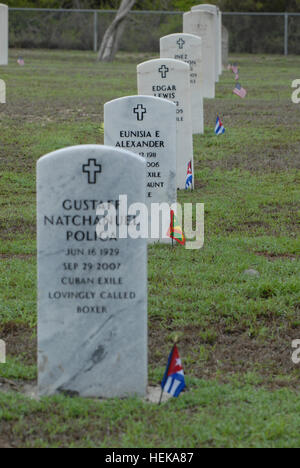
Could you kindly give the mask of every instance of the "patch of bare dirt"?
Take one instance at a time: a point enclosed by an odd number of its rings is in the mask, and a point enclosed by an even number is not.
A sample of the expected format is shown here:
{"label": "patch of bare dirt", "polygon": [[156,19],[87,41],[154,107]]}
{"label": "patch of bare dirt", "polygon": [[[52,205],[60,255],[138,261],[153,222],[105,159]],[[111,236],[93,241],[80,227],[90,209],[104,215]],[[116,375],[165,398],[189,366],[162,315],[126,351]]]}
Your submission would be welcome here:
{"label": "patch of bare dirt", "polygon": [[10,449],[14,447],[10,444],[9,438],[7,437],[3,438],[5,437],[1,435],[0,438],[0,448],[6,449]]}
{"label": "patch of bare dirt", "polygon": [[36,225],[35,221],[33,222],[22,220],[21,219],[14,222],[7,223],[4,223],[0,221],[0,238],[4,240],[11,240],[14,236],[14,234],[26,234],[31,233],[34,237],[36,234]]}
{"label": "patch of bare dirt", "polygon": [[269,261],[284,260],[288,260],[293,261],[300,260],[300,256],[288,254],[280,254],[264,252],[255,252],[256,255],[266,257]]}
{"label": "patch of bare dirt", "polygon": [[6,349],[7,355],[18,358],[22,357],[22,362],[26,365],[35,365],[37,361],[37,342],[36,338],[32,329],[27,326],[14,323],[15,322],[10,322],[0,326],[0,334],[1,338],[6,342]]}
{"label": "patch of bare dirt", "polygon": [[0,252],[0,259],[10,259],[14,258],[19,259],[26,260],[30,258],[32,258],[35,256],[32,254],[1,254]]}
{"label": "patch of bare dirt", "polygon": [[[188,375],[192,375],[199,378],[217,378],[223,380],[237,373],[242,374],[255,371],[262,379],[263,385],[272,389],[287,387],[300,389],[300,365],[296,366],[291,359],[293,350],[291,345],[293,340],[300,339],[300,329],[281,330],[282,324],[271,313],[269,319],[269,337],[261,338],[251,338],[246,330],[240,330],[230,333],[226,330],[226,325],[219,324],[214,328],[215,338],[207,340],[200,337],[205,330],[198,326],[186,326],[180,331],[184,333],[179,342],[180,353],[184,361],[186,355],[188,364],[185,369]],[[168,338],[174,330],[171,324],[165,328],[159,327],[155,320],[151,320],[149,342],[150,348],[149,355],[150,363],[154,366],[165,366],[167,356],[171,346]],[[200,346],[204,346],[206,351],[206,359],[200,358]],[[165,352],[164,356],[158,357],[156,351],[158,349]]]}
{"label": "patch of bare dirt", "polygon": [[218,168],[230,171],[237,168],[246,170],[252,173],[257,173],[263,170],[265,172],[275,172],[284,171],[292,169],[300,169],[300,158],[299,143],[292,145],[284,145],[280,148],[264,147],[264,151],[254,150],[249,147],[241,147],[241,151],[239,153],[229,154],[221,160],[203,161],[200,167],[203,168],[209,167],[210,169],[214,169]]}

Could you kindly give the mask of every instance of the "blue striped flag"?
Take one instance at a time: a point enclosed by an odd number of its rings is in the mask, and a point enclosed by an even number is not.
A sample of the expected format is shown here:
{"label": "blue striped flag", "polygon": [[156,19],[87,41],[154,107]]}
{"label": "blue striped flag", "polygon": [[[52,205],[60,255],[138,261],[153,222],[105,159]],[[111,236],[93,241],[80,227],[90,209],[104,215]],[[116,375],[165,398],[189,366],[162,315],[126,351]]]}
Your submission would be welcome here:
{"label": "blue striped flag", "polygon": [[178,397],[182,390],[186,387],[185,382],[184,374],[181,361],[178,350],[176,345],[174,345],[170,354],[169,357],[166,370],[161,384],[163,391],[169,393],[174,397]]}
{"label": "blue striped flag", "polygon": [[193,185],[193,176],[192,167],[192,163],[191,160],[188,164],[187,173],[185,189],[188,190],[188,189],[192,189]]}
{"label": "blue striped flag", "polygon": [[220,135],[225,133],[225,128],[222,123],[219,116],[217,116],[215,131],[216,136],[217,135]]}

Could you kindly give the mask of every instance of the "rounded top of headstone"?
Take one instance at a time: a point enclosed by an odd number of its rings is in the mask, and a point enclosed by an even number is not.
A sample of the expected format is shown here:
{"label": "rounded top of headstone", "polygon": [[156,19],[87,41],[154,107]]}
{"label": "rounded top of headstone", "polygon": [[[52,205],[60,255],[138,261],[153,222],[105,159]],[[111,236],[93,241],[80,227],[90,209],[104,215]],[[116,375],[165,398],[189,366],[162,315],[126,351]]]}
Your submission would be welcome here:
{"label": "rounded top of headstone", "polygon": [[211,17],[214,21],[215,17],[215,13],[210,11],[198,10],[192,10],[194,11],[190,11],[183,14],[184,19],[195,20],[200,20],[201,18],[205,18],[205,14],[206,15],[211,19]]}
{"label": "rounded top of headstone", "polygon": [[159,66],[167,65],[174,68],[178,70],[186,70],[190,71],[190,65],[182,61],[169,58],[161,58],[159,59],[155,59],[147,61],[142,63],[137,66],[137,70],[140,71],[141,69],[145,70],[150,69],[148,70],[152,70],[154,66],[158,65]]}
{"label": "rounded top of headstone", "polygon": [[132,101],[134,103],[141,101],[145,103],[148,101],[149,103],[156,102],[161,104],[165,106],[173,107],[177,107],[175,103],[159,97],[147,95],[134,95],[132,96],[127,96],[119,98],[106,102],[104,106],[106,106],[120,102],[128,101],[128,102]]}
{"label": "rounded top of headstone", "polygon": [[0,8],[3,8],[8,9],[8,6],[5,4],[0,3]]}
{"label": "rounded top of headstone", "polygon": [[215,5],[209,4],[200,4],[202,5],[197,5],[192,7],[191,9],[192,11],[203,10],[211,12],[216,13],[221,10]]}
{"label": "rounded top of headstone", "polygon": [[186,15],[205,15],[215,16],[216,15],[216,11],[204,9],[195,9],[188,12],[184,13],[184,17]]}
{"label": "rounded top of headstone", "polygon": [[180,38],[184,38],[188,39],[193,40],[196,42],[198,42],[199,46],[202,42],[202,38],[193,34],[187,33],[172,33],[174,34],[167,35],[160,38],[160,41],[167,40],[165,39],[170,39],[175,38],[173,39]]}
{"label": "rounded top of headstone", "polygon": [[104,155],[105,153],[109,153],[110,158],[119,158],[122,152],[122,157],[126,156],[130,158],[140,164],[145,165],[145,160],[132,152],[125,150],[113,147],[102,145],[76,145],[57,150],[53,152],[47,154],[41,157],[37,162],[38,166],[45,162],[50,162],[50,161],[54,163],[57,158],[59,160],[63,157],[71,158],[75,158],[78,153],[86,154],[90,157]]}

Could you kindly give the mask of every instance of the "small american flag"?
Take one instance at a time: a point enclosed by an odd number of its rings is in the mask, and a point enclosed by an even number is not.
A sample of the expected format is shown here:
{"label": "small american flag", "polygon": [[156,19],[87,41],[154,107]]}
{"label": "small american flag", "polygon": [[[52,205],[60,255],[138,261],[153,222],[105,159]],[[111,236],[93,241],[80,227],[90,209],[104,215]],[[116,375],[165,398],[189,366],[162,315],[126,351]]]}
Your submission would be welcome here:
{"label": "small american flag", "polygon": [[21,57],[19,57],[17,61],[17,62],[20,66],[24,66],[25,64],[24,59]]}
{"label": "small american flag", "polygon": [[245,98],[247,94],[247,91],[242,87],[240,83],[237,83],[233,91],[233,93],[242,98]]}

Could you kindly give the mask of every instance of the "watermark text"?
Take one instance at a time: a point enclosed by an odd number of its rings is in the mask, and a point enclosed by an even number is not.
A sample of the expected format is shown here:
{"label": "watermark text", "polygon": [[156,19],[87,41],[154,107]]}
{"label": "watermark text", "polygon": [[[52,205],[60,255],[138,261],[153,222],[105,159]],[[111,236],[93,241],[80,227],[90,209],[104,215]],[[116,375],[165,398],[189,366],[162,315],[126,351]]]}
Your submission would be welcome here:
{"label": "watermark text", "polygon": [[2,340],[0,338],[0,364],[5,364],[6,362],[6,343]]}
{"label": "watermark text", "polygon": [[291,98],[293,103],[295,104],[299,104],[300,102],[300,79],[297,79],[292,82],[292,88],[295,88],[295,90],[292,94]]}
{"label": "watermark text", "polygon": [[295,339],[292,343],[292,348],[295,349],[295,350],[292,355],[292,362],[297,365],[300,364],[300,339],[296,340]]}
{"label": "watermark text", "polygon": [[6,84],[4,80],[0,79],[0,104],[5,104],[6,102]]}

